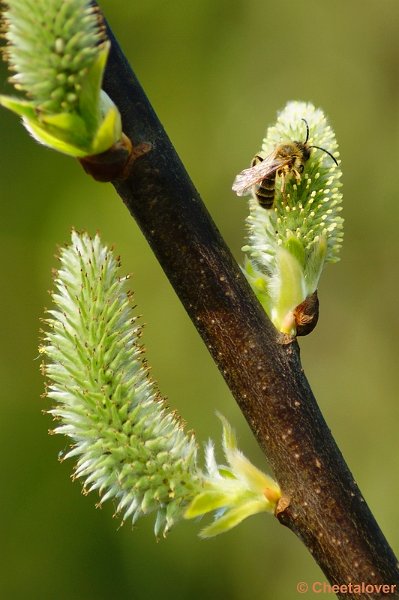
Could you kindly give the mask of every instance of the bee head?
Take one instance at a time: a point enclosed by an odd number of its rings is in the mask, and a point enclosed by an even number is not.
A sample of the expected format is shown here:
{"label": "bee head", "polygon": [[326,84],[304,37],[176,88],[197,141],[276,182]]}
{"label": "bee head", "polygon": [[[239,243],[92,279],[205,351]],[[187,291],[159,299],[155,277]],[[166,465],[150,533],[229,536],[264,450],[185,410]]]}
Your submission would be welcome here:
{"label": "bee head", "polygon": [[[310,149],[313,148],[319,149],[329,155],[333,160],[338,167],[338,163],[335,158],[330,152],[323,148],[315,145],[308,146],[307,144],[309,137],[309,126],[305,118],[300,119],[305,122],[306,128],[306,138],[304,143],[303,141],[304,161],[305,161],[309,159],[310,155]],[[305,147],[307,148],[308,154],[309,155],[305,156]]]}

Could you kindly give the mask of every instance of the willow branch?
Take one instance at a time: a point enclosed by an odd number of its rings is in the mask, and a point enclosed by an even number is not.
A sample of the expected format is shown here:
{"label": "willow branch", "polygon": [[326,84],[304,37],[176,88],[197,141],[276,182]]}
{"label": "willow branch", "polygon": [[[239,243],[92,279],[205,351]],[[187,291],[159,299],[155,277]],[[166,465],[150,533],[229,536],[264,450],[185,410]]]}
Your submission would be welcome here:
{"label": "willow branch", "polygon": [[[276,514],[280,522],[288,527],[304,542],[331,583],[364,582],[378,584],[399,584],[397,561],[360,492],[324,420],[303,371],[297,342],[285,343],[265,315],[205,207],[111,31],[112,49],[106,72],[104,88],[121,111],[124,131],[135,146],[150,144],[152,149],[134,162],[126,179],[113,184],[131,214],[136,220],[221,372],[266,456],[284,493]],[[341,595],[346,598],[374,598],[380,596],[354,593]]]}

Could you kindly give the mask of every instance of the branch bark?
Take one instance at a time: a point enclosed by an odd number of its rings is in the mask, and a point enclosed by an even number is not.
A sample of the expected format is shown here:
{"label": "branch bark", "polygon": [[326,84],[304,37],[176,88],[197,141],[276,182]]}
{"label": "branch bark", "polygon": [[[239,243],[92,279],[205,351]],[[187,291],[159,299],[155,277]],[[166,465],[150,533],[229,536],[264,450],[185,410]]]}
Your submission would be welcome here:
{"label": "branch bark", "polygon": [[[135,145],[150,143],[152,149],[133,163],[126,180],[112,182],[128,209],[139,225],[226,381],[266,456],[283,491],[283,497],[276,514],[280,522],[291,529],[305,544],[332,584],[366,584],[399,586],[398,563],[361,494],[323,418],[301,366],[299,347],[295,340],[288,343],[276,331],[259,304],[213,222],[111,31],[108,30],[112,48],[105,76],[104,89],[118,106],[122,115],[124,131]],[[358,592],[336,594],[343,598],[379,598],[386,594],[364,590]],[[399,593],[395,592],[391,596],[399,599]]]}

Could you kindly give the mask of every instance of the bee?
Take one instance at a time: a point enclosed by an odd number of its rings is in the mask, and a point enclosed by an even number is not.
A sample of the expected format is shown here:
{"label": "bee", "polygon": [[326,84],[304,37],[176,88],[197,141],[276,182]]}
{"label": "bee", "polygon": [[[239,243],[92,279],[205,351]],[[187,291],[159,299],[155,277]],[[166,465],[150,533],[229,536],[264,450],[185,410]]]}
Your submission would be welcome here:
{"label": "bee", "polygon": [[282,179],[281,192],[284,196],[285,184],[287,176],[292,175],[299,182],[306,163],[310,157],[312,148],[316,148],[328,154],[338,167],[337,161],[333,155],[325,149],[318,146],[308,144],[309,134],[309,127],[306,119],[301,119],[306,124],[306,138],[304,142],[296,141],[286,142],[278,145],[269,155],[264,158],[257,153],[251,163],[251,167],[244,170],[238,174],[234,182],[232,189],[240,196],[244,195],[248,189],[252,188],[253,192],[261,207],[265,209],[272,209],[275,197],[276,178],[277,174]]}

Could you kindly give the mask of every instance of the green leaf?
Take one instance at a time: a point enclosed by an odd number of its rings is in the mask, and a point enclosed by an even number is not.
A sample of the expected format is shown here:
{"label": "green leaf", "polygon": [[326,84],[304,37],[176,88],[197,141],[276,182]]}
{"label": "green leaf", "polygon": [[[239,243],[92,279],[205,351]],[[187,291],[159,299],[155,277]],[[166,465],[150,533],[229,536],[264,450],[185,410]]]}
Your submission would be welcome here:
{"label": "green leaf", "polygon": [[186,510],[184,516],[189,519],[197,517],[229,505],[231,500],[228,494],[221,490],[214,489],[205,491],[197,495]]}
{"label": "green leaf", "polygon": [[47,115],[45,114],[40,116],[40,121],[43,125],[43,127],[48,126],[47,131],[61,140],[66,142],[71,141],[77,146],[83,147],[89,143],[90,141],[86,124],[82,117],[76,113],[67,113],[62,113]]}
{"label": "green leaf", "polygon": [[122,132],[121,120],[120,113],[114,104],[108,111],[101,123],[96,133],[93,138],[91,149],[91,154],[98,154],[107,150],[115,143],[120,140]]}
{"label": "green leaf", "polygon": [[233,451],[237,449],[237,441],[235,433],[227,420],[221,413],[217,412],[217,417],[221,420],[223,428],[223,448],[226,456],[229,460],[229,454]]}
{"label": "green leaf", "polygon": [[294,235],[291,233],[287,232],[287,238],[284,240],[283,245],[284,248],[297,259],[302,268],[304,268],[306,255],[305,254],[305,249],[302,242]]}
{"label": "green leaf", "polygon": [[295,336],[295,324],[293,318],[292,312],[306,297],[306,289],[303,271],[299,262],[292,254],[283,248],[279,248],[277,255],[277,272],[276,292],[274,296],[274,307],[272,311],[272,320],[275,325],[281,332]]}
{"label": "green leaf", "polygon": [[87,76],[83,79],[79,96],[79,112],[86,123],[88,131],[93,132],[95,135],[102,120],[100,108],[100,97],[102,81],[105,68],[110,48],[110,43],[106,42],[88,71]]}
{"label": "green leaf", "polygon": [[192,518],[200,516],[212,511],[216,511],[215,521],[199,534],[203,537],[209,537],[228,530],[236,525],[249,515],[259,512],[273,512],[278,501],[281,496],[281,491],[278,485],[273,479],[256,468],[243,454],[237,447],[237,442],[235,434],[229,423],[222,415],[218,414],[223,426],[223,449],[229,467],[227,468],[216,464],[213,444],[208,444],[206,455],[208,475],[204,481],[204,490],[194,498],[184,514],[185,518]]}
{"label": "green leaf", "polygon": [[209,538],[226,532],[236,526],[249,516],[266,511],[265,507],[260,501],[254,500],[243,505],[230,509],[211,524],[200,531],[200,537],[205,538]]}
{"label": "green leaf", "polygon": [[309,254],[305,270],[305,275],[307,295],[311,295],[317,288],[318,284],[325,261],[327,254],[327,242],[326,237],[322,235],[315,241],[314,245]]}
{"label": "green leaf", "polygon": [[33,104],[31,101],[19,99],[18,98],[1,95],[0,98],[0,105],[1,105],[22,117],[33,120],[37,119],[37,113]]}
{"label": "green leaf", "polygon": [[67,141],[63,138],[66,138],[65,131],[57,128],[52,128],[49,126],[44,126],[39,120],[27,119],[23,119],[23,123],[27,129],[38,142],[67,155],[75,157],[83,157],[88,155],[88,151],[74,144],[73,142]]}

